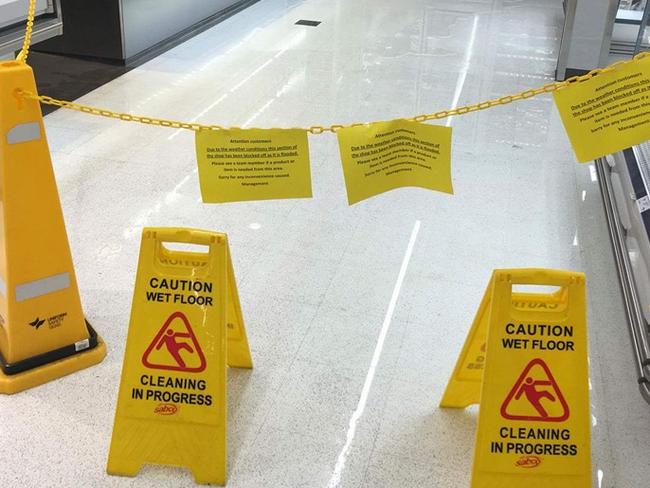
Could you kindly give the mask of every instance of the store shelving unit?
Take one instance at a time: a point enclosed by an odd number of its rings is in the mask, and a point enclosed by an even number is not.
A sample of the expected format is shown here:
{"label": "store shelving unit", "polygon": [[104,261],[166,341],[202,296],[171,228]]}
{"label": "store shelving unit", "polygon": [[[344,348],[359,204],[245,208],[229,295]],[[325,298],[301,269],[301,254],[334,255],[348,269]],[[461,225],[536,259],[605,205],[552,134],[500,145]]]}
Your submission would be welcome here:
{"label": "store shelving unit", "polygon": [[[13,53],[21,48],[23,42],[28,6],[28,0],[0,0],[0,57],[11,57]],[[63,34],[63,25],[60,4],[60,0],[38,0],[36,6],[36,14],[32,38],[33,42],[39,42]]]}

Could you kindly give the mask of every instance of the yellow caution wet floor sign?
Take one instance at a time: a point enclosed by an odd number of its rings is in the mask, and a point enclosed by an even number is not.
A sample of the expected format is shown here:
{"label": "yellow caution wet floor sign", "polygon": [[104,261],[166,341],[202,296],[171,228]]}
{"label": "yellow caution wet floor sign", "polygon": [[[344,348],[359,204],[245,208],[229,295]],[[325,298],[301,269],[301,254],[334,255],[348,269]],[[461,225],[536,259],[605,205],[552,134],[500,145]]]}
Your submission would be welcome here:
{"label": "yellow caution wet floor sign", "polygon": [[84,318],[69,246],[39,104],[34,100],[26,100],[16,96],[17,89],[37,92],[32,69],[20,61],[0,62],[0,385],[0,393],[14,393],[46,382],[100,362],[106,355],[105,344]]}
{"label": "yellow caution wet floor sign", "polygon": [[[198,483],[224,484],[226,480],[226,366],[252,368],[252,362],[242,316],[226,234],[184,229],[147,228],[143,234],[114,427],[107,468],[109,474],[135,476],[144,462],[189,467]],[[207,246],[207,253],[170,250],[167,242]]]}
{"label": "yellow caution wet floor sign", "polygon": [[[591,458],[585,287],[584,274],[564,271],[533,269],[517,270],[496,270],[493,275],[441,403],[441,407],[463,408],[480,401],[479,421],[474,457],[472,488],[535,488],[540,487],[591,488]],[[513,292],[513,285],[535,285],[559,287],[550,293]]]}

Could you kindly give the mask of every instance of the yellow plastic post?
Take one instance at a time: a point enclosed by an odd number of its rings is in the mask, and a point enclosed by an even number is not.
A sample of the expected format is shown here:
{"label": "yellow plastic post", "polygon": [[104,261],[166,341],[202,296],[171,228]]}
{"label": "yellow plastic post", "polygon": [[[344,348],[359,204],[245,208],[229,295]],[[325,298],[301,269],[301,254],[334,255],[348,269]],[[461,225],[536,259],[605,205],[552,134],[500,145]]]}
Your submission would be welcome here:
{"label": "yellow plastic post", "polygon": [[[585,279],[583,273],[539,269],[495,270],[441,405],[462,408],[471,403],[481,403],[474,456],[472,488],[540,488],[550,486],[561,488],[591,488],[591,457]],[[529,293],[513,292],[513,285],[539,285],[560,287],[552,293]],[[474,357],[478,344],[486,344],[481,369],[465,368],[465,364]]]}
{"label": "yellow plastic post", "polygon": [[[114,427],[107,468],[110,475],[136,476],[144,462],[189,467],[198,483],[226,484],[226,422],[227,416],[226,365],[251,368],[252,363],[238,297],[226,235],[191,229],[146,228],[143,234]],[[164,242],[177,242],[207,246],[207,253],[170,250]]]}
{"label": "yellow plastic post", "polygon": [[32,68],[21,62],[9,61],[0,63],[0,367],[0,393],[15,393],[98,363],[106,356],[105,344],[84,318],[40,108],[37,101],[24,99],[18,95],[19,89],[37,93]]}

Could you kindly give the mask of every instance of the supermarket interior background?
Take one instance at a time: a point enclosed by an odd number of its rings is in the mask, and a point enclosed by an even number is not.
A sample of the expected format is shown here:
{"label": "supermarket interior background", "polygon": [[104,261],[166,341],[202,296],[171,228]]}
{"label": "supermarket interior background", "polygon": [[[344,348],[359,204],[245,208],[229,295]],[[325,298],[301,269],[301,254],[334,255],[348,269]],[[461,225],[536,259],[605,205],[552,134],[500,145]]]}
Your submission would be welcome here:
{"label": "supermarket interior background", "polygon": [[[650,437],[650,407],[639,391],[634,351],[595,163],[578,164],[551,95],[432,122],[453,128],[452,169],[454,196],[413,187],[397,189],[349,206],[335,133],[309,137],[314,198],[211,204],[201,203],[193,131],[135,124],[47,106],[44,122],[84,311],[106,342],[108,354],[103,363],[16,395],[1,395],[0,481],[6,486],[195,486],[189,470],[148,464],[134,479],[107,475],[106,469],[143,227],[190,227],[227,233],[255,369],[228,371],[228,487],[469,487],[479,408],[448,410],[437,407],[494,268],[555,268],[585,272],[587,279],[593,487],[637,488],[647,486],[650,473],[645,451]],[[33,65],[41,93],[115,111],[230,127],[297,127],[391,120],[487,100],[545,85],[556,79],[567,9],[561,0],[259,0],[157,52],[149,51],[141,58],[123,48],[123,63],[100,61],[110,55],[62,52],[80,47],[43,40],[32,47]],[[607,53],[607,62],[630,57],[621,43]],[[645,2],[622,2],[617,8],[642,15]],[[569,57],[568,74],[582,73]],[[160,26],[164,21],[153,14],[148,21]],[[318,21],[319,25],[296,25],[299,20]],[[131,33],[128,42],[145,42]]]}

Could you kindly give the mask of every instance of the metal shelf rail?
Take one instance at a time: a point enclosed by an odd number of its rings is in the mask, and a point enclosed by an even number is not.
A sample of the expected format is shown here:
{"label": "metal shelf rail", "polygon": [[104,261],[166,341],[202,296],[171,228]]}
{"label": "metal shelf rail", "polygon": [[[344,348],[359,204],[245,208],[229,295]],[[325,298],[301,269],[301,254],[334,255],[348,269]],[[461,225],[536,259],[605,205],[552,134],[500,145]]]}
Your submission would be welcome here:
{"label": "metal shelf rail", "polygon": [[[626,311],[630,333],[633,345],[638,384],[643,398],[650,404],[650,329],[644,310],[649,307],[643,305],[650,297],[640,294],[639,286],[647,288],[647,267],[638,247],[636,237],[640,237],[639,231],[643,221],[644,204],[648,201],[648,195],[642,196],[631,191],[626,194],[620,182],[626,177],[628,190],[631,184],[627,170],[627,165],[642,178],[644,159],[639,147],[604,158],[598,159],[595,163],[609,231]],[[643,244],[649,249],[646,232],[643,228]],[[637,260],[636,277],[631,255]],[[629,209],[636,210],[636,214],[631,213]],[[614,169],[618,165],[620,174]],[[640,293],[648,293],[646,288]]]}

